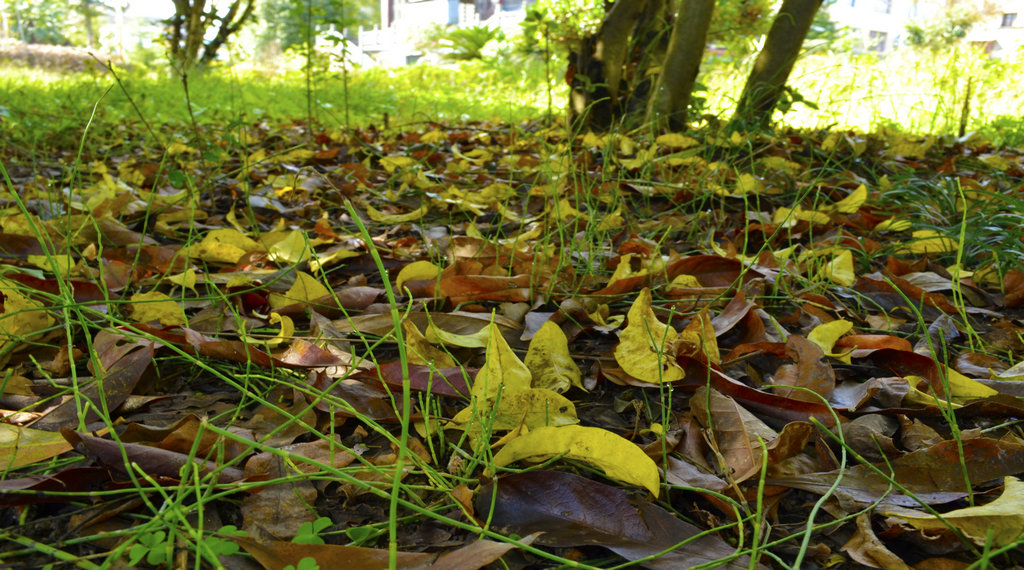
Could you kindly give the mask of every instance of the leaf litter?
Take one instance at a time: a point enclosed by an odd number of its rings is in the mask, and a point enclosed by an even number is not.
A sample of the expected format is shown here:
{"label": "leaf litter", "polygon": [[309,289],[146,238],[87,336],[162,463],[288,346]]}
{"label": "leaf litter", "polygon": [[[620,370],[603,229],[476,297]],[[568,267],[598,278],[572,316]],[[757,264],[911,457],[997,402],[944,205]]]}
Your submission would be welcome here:
{"label": "leaf litter", "polygon": [[731,567],[964,565],[982,557],[999,567],[1022,563],[1019,474],[1024,472],[1021,306],[1024,300],[1021,234],[992,227],[1021,209],[1024,163],[1020,150],[992,148],[979,138],[899,140],[845,133],[682,136],[570,135],[562,128],[481,124],[426,125],[401,131],[321,131],[254,124],[157,149],[125,146],[54,163],[38,171],[15,153],[3,163],[7,183],[2,227],[0,453],[4,559],[27,567],[70,558],[278,568],[313,561],[321,567],[481,568],[497,561],[515,569],[569,563],[605,567],[631,560],[649,568]]}

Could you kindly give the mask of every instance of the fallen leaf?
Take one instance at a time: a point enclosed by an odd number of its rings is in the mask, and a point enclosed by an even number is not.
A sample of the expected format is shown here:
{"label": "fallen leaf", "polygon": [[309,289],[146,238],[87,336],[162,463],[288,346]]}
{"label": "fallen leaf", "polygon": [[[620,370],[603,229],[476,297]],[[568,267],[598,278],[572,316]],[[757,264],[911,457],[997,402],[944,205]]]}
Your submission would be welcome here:
{"label": "fallen leaf", "polygon": [[602,468],[609,478],[644,487],[657,497],[660,490],[660,475],[656,464],[635,444],[611,432],[599,428],[580,426],[564,426],[560,427],[540,427],[513,439],[498,451],[493,458],[494,467],[502,467],[516,461],[525,460],[539,462],[559,455],[589,463]]}

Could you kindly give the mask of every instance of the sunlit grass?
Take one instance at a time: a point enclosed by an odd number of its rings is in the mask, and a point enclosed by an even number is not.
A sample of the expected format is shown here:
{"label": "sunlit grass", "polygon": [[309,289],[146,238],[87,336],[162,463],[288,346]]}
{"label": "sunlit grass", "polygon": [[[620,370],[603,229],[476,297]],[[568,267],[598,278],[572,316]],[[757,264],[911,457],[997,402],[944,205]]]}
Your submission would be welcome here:
{"label": "sunlit grass", "polygon": [[[791,75],[789,84],[808,100],[817,104],[818,110],[798,104],[787,114],[777,113],[782,123],[798,128],[852,130],[863,132],[874,132],[881,128],[897,128],[903,132],[921,134],[955,134],[958,130],[968,79],[972,84],[967,131],[980,131],[997,143],[1020,144],[1024,141],[1024,132],[1019,125],[1020,110],[1024,108],[1024,93],[1019,88],[1017,79],[1024,71],[1024,53],[1001,59],[991,58],[966,46],[937,54],[900,50],[885,56],[823,53],[810,54],[798,61]],[[708,87],[708,106],[711,113],[727,118],[731,114],[749,68],[721,65],[703,70],[703,80]]]}

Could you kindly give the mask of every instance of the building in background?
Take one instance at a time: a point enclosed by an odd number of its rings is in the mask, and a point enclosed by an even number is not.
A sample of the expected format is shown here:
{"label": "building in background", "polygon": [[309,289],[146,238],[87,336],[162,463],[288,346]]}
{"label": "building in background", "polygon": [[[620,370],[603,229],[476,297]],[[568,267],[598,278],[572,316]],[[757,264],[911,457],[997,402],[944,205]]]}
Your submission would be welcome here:
{"label": "building in background", "polygon": [[[908,25],[930,23],[941,25],[944,3],[926,0],[838,0],[827,8],[830,17],[841,27],[849,28],[855,37],[858,51],[885,54],[897,49],[906,44]],[[987,3],[979,21],[972,25],[963,40],[980,47],[993,56],[1005,56],[1015,53],[1024,43],[1024,23],[1017,16],[1024,11],[1024,0],[995,0]]]}
{"label": "building in background", "polygon": [[414,62],[423,55],[416,44],[425,32],[436,26],[453,26],[457,27],[488,26],[502,29],[508,36],[518,33],[520,23],[525,19],[527,6],[534,0],[476,0],[472,2],[462,2],[458,0],[381,0],[381,24],[369,30],[359,29],[358,45],[365,52],[374,56],[377,61],[385,65],[403,65]]}

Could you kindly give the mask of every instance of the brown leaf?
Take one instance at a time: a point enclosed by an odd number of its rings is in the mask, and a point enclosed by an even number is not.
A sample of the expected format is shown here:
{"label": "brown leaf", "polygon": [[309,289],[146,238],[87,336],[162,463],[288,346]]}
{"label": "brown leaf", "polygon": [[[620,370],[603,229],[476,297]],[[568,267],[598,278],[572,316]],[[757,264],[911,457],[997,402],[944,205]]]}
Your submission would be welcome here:
{"label": "brown leaf", "polygon": [[831,366],[825,359],[824,353],[820,347],[800,335],[790,335],[786,343],[786,352],[796,363],[781,366],[776,372],[774,379],[775,385],[790,386],[803,389],[798,390],[783,387],[776,390],[779,395],[793,400],[817,403],[822,400],[816,394],[828,401],[835,387],[835,374]]}
{"label": "brown leaf", "polygon": [[[839,491],[851,500],[861,503],[870,503],[885,497],[885,502],[903,506],[918,506],[918,500],[928,504],[946,503],[966,496],[970,491],[965,485],[965,474],[973,486],[999,480],[1003,477],[1024,471],[1024,444],[1018,442],[979,438],[963,440],[962,466],[957,442],[948,440],[905,455],[891,462],[895,480],[917,498],[899,492],[886,478],[864,465],[857,465],[846,470],[770,479],[769,484],[793,487],[816,493],[825,493],[838,475],[842,477]],[[877,466],[884,473],[889,473],[889,466],[883,463]]]}
{"label": "brown leaf", "polygon": [[86,423],[99,420],[98,409],[116,410],[131,394],[143,373],[153,360],[154,348],[152,343],[130,343],[126,346],[129,351],[124,354],[121,345],[115,348],[119,358],[93,381],[79,387],[77,398],[72,398],[58,405],[39,420],[33,424],[34,428],[54,431],[64,428],[77,426],[79,422],[79,410],[86,405],[85,400],[91,402],[84,419]]}
{"label": "brown leaf", "polygon": [[129,469],[140,469],[151,476],[178,480],[181,476],[181,469],[190,463],[196,465],[199,473],[204,476],[215,472],[218,483],[229,483],[239,481],[245,476],[239,468],[221,466],[211,461],[204,461],[197,457],[190,460],[188,455],[139,444],[124,443],[80,433],[65,428],[60,431],[65,438],[83,453],[92,456],[100,463],[113,470],[126,475]]}
{"label": "brown leaf", "polygon": [[[244,537],[228,537],[241,546],[267,569],[282,569],[289,565],[296,567],[303,558],[313,558],[320,568],[347,569],[357,570],[387,568],[389,556],[388,550],[362,547],[319,544],[301,544],[275,540],[259,541]],[[436,555],[424,553],[398,552],[397,560],[399,567],[406,568],[426,564]]]}
{"label": "brown leaf", "polygon": [[856,533],[842,546],[842,550],[848,553],[853,559],[859,563],[872,568],[879,568],[895,570],[912,570],[912,567],[908,565],[881,542],[871,529],[870,514],[862,513],[856,519]]}
{"label": "brown leaf", "polygon": [[492,527],[521,535],[543,531],[536,543],[561,547],[585,545],[600,545],[631,561],[669,551],[663,555],[644,564],[647,568],[673,570],[715,561],[730,560],[723,565],[728,568],[748,568],[748,557],[735,557],[735,549],[714,535],[706,535],[678,545],[702,531],[652,503],[631,501],[625,491],[572,474],[554,471],[531,471],[500,478],[483,488],[477,502],[477,512],[490,512]]}
{"label": "brown leaf", "polygon": [[[456,550],[442,554],[430,564],[414,567],[418,570],[476,570],[496,561],[509,551],[516,548],[516,544],[505,542],[497,542],[492,540],[480,539]],[[529,546],[536,540],[538,533],[521,538],[518,542]]]}

